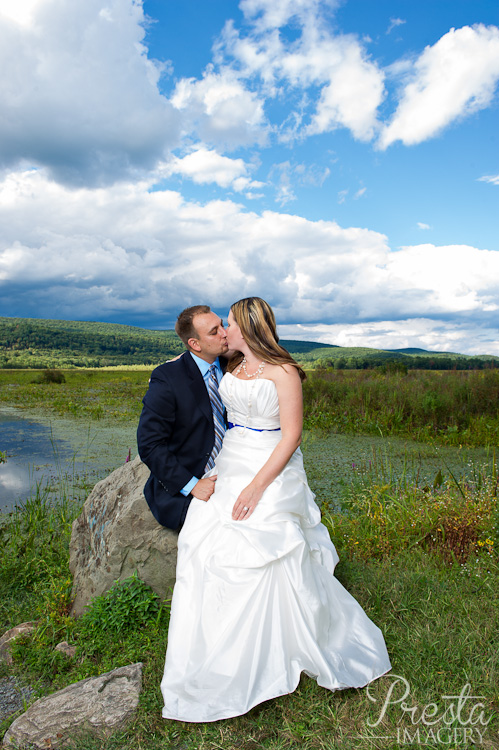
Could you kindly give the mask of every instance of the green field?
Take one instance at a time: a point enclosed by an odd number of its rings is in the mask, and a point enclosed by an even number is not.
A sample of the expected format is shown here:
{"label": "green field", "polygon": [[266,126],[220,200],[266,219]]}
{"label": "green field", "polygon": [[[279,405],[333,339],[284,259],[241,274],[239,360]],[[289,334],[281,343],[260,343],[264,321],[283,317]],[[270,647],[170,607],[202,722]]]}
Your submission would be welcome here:
{"label": "green field", "polygon": [[[478,371],[425,371],[415,370],[388,372],[376,370],[346,370],[310,373],[304,385],[304,405],[305,429],[352,434],[396,435],[426,442],[437,442],[450,445],[498,445],[499,438],[499,369]],[[112,369],[74,369],[61,371],[64,383],[48,382],[43,377],[49,373],[26,370],[0,370],[0,403],[25,409],[42,409],[57,416],[73,416],[78,419],[95,422],[102,420],[137,421],[141,411],[141,400],[147,388],[152,366],[144,368]]]}
{"label": "green field", "polygon": [[[495,749],[499,746],[499,535],[497,448],[499,431],[499,372],[339,371],[310,376],[304,387],[306,435],[303,448],[312,488],[322,505],[323,519],[339,552],[338,578],[384,632],[394,671],[410,685],[409,705],[417,716],[431,703],[441,717],[449,702],[442,696],[459,695],[468,683],[472,695],[480,697],[486,724],[462,724],[457,718],[433,727],[445,730],[445,742],[408,741],[418,727],[397,703],[389,707],[378,726],[374,727],[394,677],[387,676],[372,684],[369,691],[352,689],[331,694],[304,675],[295,693],[260,705],[245,716],[210,724],[193,725],[162,720],[159,684],[164,663],[169,612],[168,601],[161,606],[151,591],[132,581],[97,602],[87,618],[75,622],[69,615],[71,580],[68,569],[68,546],[72,520],[77,516],[86,492],[63,486],[55,507],[39,492],[0,524],[0,626],[4,630],[25,620],[38,620],[34,635],[16,642],[13,666],[0,665],[0,676],[15,675],[45,695],[77,680],[137,661],[144,662],[144,687],[138,712],[130,725],[101,740],[88,735],[72,738],[71,750],[259,750],[336,750],[396,749],[402,746]],[[35,382],[40,372],[0,370],[0,398],[2,404],[73,417],[78,424],[117,424],[137,420],[149,373],[145,370],[70,370],[64,371],[65,382]],[[340,509],[332,497],[335,443],[333,434],[398,436],[406,440],[423,439],[428,449],[444,445],[460,454],[462,445],[483,447],[483,460],[468,460],[466,479],[445,466],[427,483],[419,481],[417,464],[395,470],[389,447],[352,468],[349,481],[342,484]],[[52,649],[63,639],[78,646],[74,661]],[[465,727],[475,732],[463,741]],[[12,718],[0,726],[5,731]]]}

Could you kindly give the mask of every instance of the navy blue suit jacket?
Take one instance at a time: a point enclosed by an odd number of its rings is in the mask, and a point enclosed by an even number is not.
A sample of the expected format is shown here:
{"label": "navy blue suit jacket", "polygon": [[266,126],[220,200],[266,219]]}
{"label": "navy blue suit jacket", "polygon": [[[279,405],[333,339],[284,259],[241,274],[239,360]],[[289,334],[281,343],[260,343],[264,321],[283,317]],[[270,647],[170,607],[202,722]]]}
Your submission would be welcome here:
{"label": "navy blue suit jacket", "polygon": [[137,432],[137,439],[140,458],[150,468],[151,474],[144,488],[144,495],[153,514],[158,522],[168,528],[177,529],[183,521],[192,496],[185,497],[180,491],[194,476],[201,477],[214,445],[214,431],[212,409],[207,389],[199,368],[189,353],[184,353],[178,360],[161,365],[153,371],[147,392],[143,400],[143,408]]}

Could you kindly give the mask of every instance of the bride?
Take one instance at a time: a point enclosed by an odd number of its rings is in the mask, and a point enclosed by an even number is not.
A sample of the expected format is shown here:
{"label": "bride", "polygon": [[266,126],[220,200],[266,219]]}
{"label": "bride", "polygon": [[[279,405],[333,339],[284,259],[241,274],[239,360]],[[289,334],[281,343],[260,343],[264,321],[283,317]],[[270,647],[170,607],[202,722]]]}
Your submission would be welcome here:
{"label": "bride", "polygon": [[242,715],[261,702],[295,691],[303,671],[328,690],[362,687],[391,669],[382,633],[333,575],[338,558],[306,480],[300,448],[302,425],[302,369],[279,344],[273,311],[264,300],[254,297],[235,302],[229,313],[227,335],[229,349],[238,353],[232,357],[219,388],[228,416],[228,428],[211,474],[218,474],[214,492],[208,502],[192,499],[178,542],[177,577],[173,597],[164,675],[161,685],[164,701],[163,717],[188,722],[207,722]]}

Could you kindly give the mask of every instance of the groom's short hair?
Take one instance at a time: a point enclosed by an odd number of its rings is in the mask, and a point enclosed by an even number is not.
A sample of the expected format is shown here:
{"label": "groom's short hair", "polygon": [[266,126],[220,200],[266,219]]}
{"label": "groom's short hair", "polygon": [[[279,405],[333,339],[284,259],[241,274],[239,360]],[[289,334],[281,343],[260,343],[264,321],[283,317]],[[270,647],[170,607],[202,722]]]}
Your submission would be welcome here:
{"label": "groom's short hair", "polygon": [[179,314],[175,326],[175,331],[184,344],[188,346],[188,340],[191,338],[198,338],[198,333],[193,324],[194,317],[200,314],[211,313],[211,308],[206,305],[195,305],[197,306],[188,307]]}

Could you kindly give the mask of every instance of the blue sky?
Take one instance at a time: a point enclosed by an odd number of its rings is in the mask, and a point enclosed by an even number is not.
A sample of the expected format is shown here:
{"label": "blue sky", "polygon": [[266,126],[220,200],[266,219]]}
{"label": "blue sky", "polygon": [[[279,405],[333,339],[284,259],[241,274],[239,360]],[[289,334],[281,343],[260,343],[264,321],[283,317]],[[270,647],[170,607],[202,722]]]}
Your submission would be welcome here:
{"label": "blue sky", "polygon": [[0,315],[109,321],[154,328],[171,327],[180,308],[204,301],[225,316],[230,302],[255,293],[274,305],[282,337],[318,340],[348,346],[405,347],[499,355],[499,235],[498,230],[499,164],[499,3],[495,0],[342,0],[209,0],[0,0]]}

